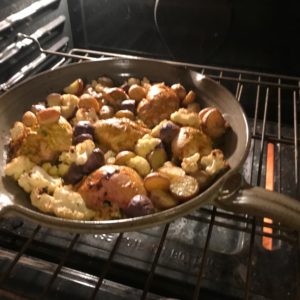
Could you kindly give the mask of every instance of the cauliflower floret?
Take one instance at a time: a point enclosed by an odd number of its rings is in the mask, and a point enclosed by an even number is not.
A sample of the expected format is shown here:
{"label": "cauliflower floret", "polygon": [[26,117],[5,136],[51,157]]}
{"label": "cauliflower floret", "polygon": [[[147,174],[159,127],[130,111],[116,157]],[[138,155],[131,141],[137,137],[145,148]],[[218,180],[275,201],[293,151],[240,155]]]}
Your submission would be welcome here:
{"label": "cauliflower floret", "polygon": [[47,173],[52,176],[55,177],[59,176],[58,175],[58,167],[55,165],[51,166],[51,167],[48,171]]}
{"label": "cauliflower floret", "polygon": [[69,169],[69,165],[62,163],[61,162],[58,166],[58,175],[62,177],[63,176],[67,173]]}
{"label": "cauliflower floret", "polygon": [[57,165],[52,165],[51,163],[47,162],[42,164],[42,167],[49,175],[54,176],[60,176],[60,177],[64,176],[67,172],[70,166],[68,164],[62,163],[61,163],[56,166]]}
{"label": "cauliflower floret", "polygon": [[14,176],[12,177],[16,180],[18,180],[22,174],[31,170],[35,165],[28,157],[24,156],[20,156],[16,157],[4,167],[4,171],[7,176]]}
{"label": "cauliflower floret", "polygon": [[196,128],[199,128],[200,126],[200,120],[198,114],[195,112],[190,111],[184,108],[180,108],[180,109],[171,114],[170,119],[174,122],[180,125],[184,126],[188,126]]}
{"label": "cauliflower floret", "polygon": [[104,155],[105,163],[108,164],[115,164],[116,158],[116,153],[114,151],[111,150],[107,151]]}
{"label": "cauliflower floret", "polygon": [[145,157],[153,150],[154,150],[157,145],[161,143],[161,141],[159,138],[155,138],[150,135],[151,134],[147,134],[142,137],[142,138],[138,140],[136,145],[135,146],[135,150],[136,154],[140,156]]}
{"label": "cauliflower floret", "polygon": [[64,152],[60,155],[59,160],[59,161],[69,165],[73,163],[77,165],[81,165],[85,164],[85,163],[95,148],[95,143],[91,140],[85,140],[84,142],[80,143],[75,146],[70,147],[70,149],[68,152]]}
{"label": "cauliflower floret", "polygon": [[46,162],[42,164],[42,168],[48,173],[48,172],[52,166],[53,165],[49,162]]}
{"label": "cauliflower floret", "polygon": [[24,173],[20,176],[18,180],[18,184],[28,193],[29,193],[35,188],[43,189],[47,189],[49,193],[50,193],[54,192],[55,188],[61,186],[62,186],[62,182],[61,178],[53,178],[52,176],[48,175],[46,171],[42,168],[38,166],[34,166],[31,170],[31,171]]}
{"label": "cauliflower floret", "polygon": [[42,211],[46,213],[52,213],[57,216],[68,219],[85,220],[89,220],[95,218],[97,214],[97,212],[87,208],[83,199],[79,193],[72,191],[71,186],[66,186],[62,187],[57,187],[54,192],[53,196],[46,193],[41,193],[39,188],[34,188],[30,195],[32,204],[33,205]]}
{"label": "cauliflower floret", "polygon": [[227,163],[224,158],[224,156],[222,151],[218,149],[213,149],[210,154],[201,158],[201,164],[205,169],[206,172],[210,175],[214,175],[221,171],[222,170],[227,167]]}
{"label": "cauliflower floret", "polygon": [[195,153],[194,155],[187,157],[183,158],[183,160],[181,164],[182,169],[187,173],[190,174],[196,172],[198,170],[199,166],[198,167],[198,162],[200,158],[200,153]]}
{"label": "cauliflower floret", "polygon": [[129,159],[126,163],[128,167],[130,167],[134,169],[143,177],[150,173],[151,169],[151,168],[148,162],[144,157],[138,155],[134,157]]}

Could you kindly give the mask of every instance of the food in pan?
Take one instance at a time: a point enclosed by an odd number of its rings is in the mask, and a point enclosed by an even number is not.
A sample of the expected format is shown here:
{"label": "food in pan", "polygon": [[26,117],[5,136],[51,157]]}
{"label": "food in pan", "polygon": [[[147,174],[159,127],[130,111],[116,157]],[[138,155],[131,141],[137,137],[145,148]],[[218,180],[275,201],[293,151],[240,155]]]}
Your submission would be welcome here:
{"label": "food in pan", "polygon": [[103,220],[143,216],[174,207],[195,197],[209,186],[217,177],[229,167],[222,152],[222,139],[229,127],[222,114],[216,107],[200,107],[196,93],[177,83],[171,85],[161,82],[152,84],[148,79],[129,78],[123,83],[117,86],[110,77],[103,76],[89,83],[84,83],[82,79],[77,79],[61,91],[48,95],[43,102],[33,105],[25,112],[21,120],[14,123],[10,132],[10,158],[5,167],[5,174],[12,177],[30,197],[32,205],[43,212],[69,219],[86,220]]}

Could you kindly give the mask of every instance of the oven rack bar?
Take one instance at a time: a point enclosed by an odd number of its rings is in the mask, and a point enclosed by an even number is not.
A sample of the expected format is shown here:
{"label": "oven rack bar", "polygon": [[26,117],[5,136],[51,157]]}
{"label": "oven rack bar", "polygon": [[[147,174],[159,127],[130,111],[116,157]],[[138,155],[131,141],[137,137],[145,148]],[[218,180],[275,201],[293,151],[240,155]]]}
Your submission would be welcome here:
{"label": "oven rack bar", "polygon": [[[256,90],[255,103],[255,112],[252,129],[252,151],[250,155],[251,164],[250,177],[250,181],[256,181],[257,185],[261,185],[262,176],[262,170],[264,163],[263,153],[265,149],[265,145],[266,141],[274,143],[277,148],[277,164],[278,182],[277,190],[282,191],[283,185],[283,180],[281,174],[281,163],[283,152],[283,146],[288,146],[292,147],[294,159],[294,165],[295,181],[293,194],[297,194],[299,187],[299,167],[298,150],[299,138],[298,134],[299,130],[297,105],[299,100],[299,94],[300,78],[287,76],[281,76],[273,74],[259,73],[233,69],[190,64],[183,64],[187,66],[195,67],[203,73],[221,81],[234,83],[235,85],[232,91],[240,102],[243,98],[244,92],[248,85],[255,85]],[[233,215],[229,213],[221,211],[215,208],[202,208],[201,210],[210,215],[210,219],[203,218],[191,215],[186,217],[200,221],[209,222],[209,226],[205,245],[199,267],[198,279],[194,291],[194,300],[201,296],[201,282],[203,278],[207,261],[207,257],[209,250],[211,236],[211,232],[215,226],[226,226],[226,223],[217,221],[218,217],[224,217],[229,220],[239,220],[247,224],[245,231],[251,234],[251,239],[249,250],[247,272],[247,278],[245,285],[244,299],[248,299],[251,295],[251,282],[252,260],[255,250],[254,243],[256,236],[267,236],[275,239],[282,240],[286,239],[294,245],[299,244],[299,234],[288,230],[279,224],[266,224],[262,220],[246,216]],[[293,108],[293,129],[294,135],[285,137],[282,131],[281,108],[282,104],[281,93],[283,89],[292,90]],[[277,132],[271,134],[265,129],[268,121],[266,112],[269,99],[269,93],[270,89],[276,89],[278,93],[277,102],[278,113]],[[89,60],[100,59],[108,56],[130,58],[132,57],[104,52],[93,51],[82,49],[72,49],[66,56],[62,52],[59,56],[64,56],[68,59],[76,60]],[[160,243],[151,267],[142,298],[145,299],[149,290],[151,293],[151,282],[155,276],[155,269],[158,265],[162,247],[166,239],[168,232],[168,224],[161,238]],[[76,235],[73,241],[70,245],[70,251],[66,250],[66,254],[57,267],[52,280],[45,289],[45,294],[51,287],[51,285],[66,262],[77,239]],[[106,271],[100,274],[98,282],[95,286],[94,293],[91,297],[93,300],[101,284],[118,248],[118,242],[112,251],[108,261]],[[24,244],[20,252],[16,254],[13,265],[8,269],[5,277],[8,277],[15,265],[34,239],[35,231]],[[258,116],[258,107],[263,100],[264,102],[264,115],[262,127],[262,132],[257,132],[257,128],[259,123]],[[254,159],[254,149],[260,141],[261,154],[259,158],[258,174],[255,174]],[[267,234],[262,231],[261,227],[270,227],[276,230],[277,234]],[[252,76],[256,79],[243,79],[244,76]],[[60,64],[65,64],[71,61],[67,60],[62,60]],[[242,227],[233,227],[233,229],[243,231]],[[223,75],[228,72],[234,75],[228,76]],[[177,65],[182,63],[167,61]],[[264,87],[268,90],[262,93]],[[49,53],[47,54],[57,55],[57,53]],[[283,81],[288,81],[292,83],[283,83]],[[262,80],[265,76],[268,80]]]}
{"label": "oven rack bar", "polygon": [[[267,113],[269,100],[269,95],[270,89],[278,89],[278,94],[277,101],[278,111],[277,140],[272,142],[277,142],[279,155],[278,166],[281,166],[281,140],[282,136],[281,131],[281,93],[282,89],[288,89],[293,91],[293,106],[294,128],[294,136],[289,139],[294,148],[294,162],[296,191],[299,189],[298,184],[299,173],[298,148],[299,139],[298,137],[297,108],[296,104],[297,100],[296,95],[300,85],[300,78],[281,75],[253,72],[208,66],[183,63],[163,60],[164,62],[187,67],[195,68],[203,73],[209,72],[209,76],[220,81],[228,81],[236,83],[235,96],[241,101],[243,89],[245,85],[256,85],[256,96],[254,122],[252,130],[252,156],[254,152],[255,143],[260,142],[260,152],[258,172],[256,182],[257,186],[261,184],[263,160],[263,154],[266,139],[271,140],[272,138],[266,134]],[[217,209],[213,208],[211,215],[210,225],[207,234],[207,238],[202,259],[200,266],[197,283],[195,287],[193,299],[198,299],[200,292],[201,281],[203,276],[212,229],[214,225]],[[247,270],[247,274],[245,286],[245,299],[249,299],[251,287],[251,272],[252,260],[254,253],[254,244],[257,228],[257,218],[253,218],[251,222],[251,236],[248,259]],[[133,58],[126,56],[104,52],[92,51],[84,49],[73,49],[70,54],[92,56],[97,58],[102,57],[116,57]],[[258,114],[257,115],[261,91],[261,87],[266,87],[266,94],[265,92],[262,132],[260,136],[257,132]],[[254,165],[252,159],[251,172],[252,177]],[[285,80],[292,81],[292,84],[282,82]],[[250,79],[242,77],[245,76],[250,76]],[[279,183],[282,177],[279,174]],[[218,72],[218,74],[213,74],[210,72]],[[232,76],[224,75],[225,72]],[[295,238],[299,241],[299,235]],[[154,259],[153,264],[158,263]],[[234,78],[231,74],[235,74]]]}
{"label": "oven rack bar", "polygon": [[[44,49],[36,38],[22,33],[18,33],[18,38],[26,38],[33,41],[37,46],[40,52],[45,54],[54,55],[66,58],[78,60],[86,60],[91,61],[100,59],[106,57],[112,57],[128,59],[141,59],[156,62],[163,62],[178,66],[186,67],[199,70],[200,69],[224,73],[225,72],[229,74],[225,76],[222,75],[222,79],[235,82],[239,85],[244,83],[253,84],[257,84],[276,87],[299,90],[300,88],[299,84],[300,77],[275,74],[271,73],[258,72],[232,68],[211,66],[178,61],[163,59],[159,59],[126,54],[85,49],[75,48],[71,49],[69,53],[48,49]],[[217,78],[215,74],[210,74],[210,77]],[[229,75],[239,74],[238,78]],[[279,77],[281,81],[279,84],[278,79]],[[252,77],[258,77],[258,80]],[[261,78],[266,78],[265,80],[261,80]],[[247,76],[251,76],[248,79]],[[287,82],[283,82],[284,79]]]}

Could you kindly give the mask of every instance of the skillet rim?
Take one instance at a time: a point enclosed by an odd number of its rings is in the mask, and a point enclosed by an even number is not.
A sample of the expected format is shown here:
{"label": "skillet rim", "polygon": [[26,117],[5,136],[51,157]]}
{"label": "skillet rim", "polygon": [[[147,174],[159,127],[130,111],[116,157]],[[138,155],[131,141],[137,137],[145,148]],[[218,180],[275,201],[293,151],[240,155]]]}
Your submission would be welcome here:
{"label": "skillet rim", "polygon": [[[41,224],[51,227],[77,232],[112,232],[131,231],[150,227],[169,222],[177,218],[185,215],[204,204],[210,203],[213,197],[216,197],[224,182],[229,179],[231,175],[237,173],[246,160],[250,147],[249,127],[245,112],[234,96],[230,93],[228,89],[207,76],[202,75],[204,80],[211,82],[230,95],[238,107],[246,129],[246,145],[244,145],[245,150],[239,161],[235,167],[230,169],[219,178],[203,192],[188,201],[169,209],[149,215],[140,217],[119,219],[115,220],[102,220],[95,221],[71,220],[58,217],[40,212],[30,204],[33,208],[27,208],[16,203],[11,203],[3,207],[1,213],[4,214],[14,212]],[[3,98],[25,85],[30,84],[40,77],[46,76],[50,73],[60,72],[59,70],[71,68],[84,64],[95,64],[105,62],[122,62],[139,61],[139,63],[148,62],[157,64],[163,66],[167,65],[177,69],[181,69],[189,73],[192,71],[201,74],[191,68],[175,65],[170,62],[159,61],[154,61],[150,59],[120,58],[103,58],[102,60],[78,62],[66,65],[54,70],[47,70],[31,77],[18,84],[11,89],[0,96],[0,105]],[[4,189],[6,196],[10,193]],[[28,195],[25,191],[24,194]]]}

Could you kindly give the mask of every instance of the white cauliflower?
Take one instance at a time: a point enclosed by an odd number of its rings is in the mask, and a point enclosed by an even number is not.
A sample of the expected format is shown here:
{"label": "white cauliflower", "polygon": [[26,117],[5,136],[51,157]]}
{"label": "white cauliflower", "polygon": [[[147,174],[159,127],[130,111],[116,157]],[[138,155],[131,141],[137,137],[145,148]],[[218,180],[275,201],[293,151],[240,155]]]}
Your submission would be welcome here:
{"label": "white cauliflower", "polygon": [[51,213],[59,217],[68,219],[83,220],[89,220],[94,218],[97,214],[97,212],[87,208],[83,199],[79,193],[72,191],[71,186],[65,186],[63,187],[57,187],[54,192],[53,196],[46,193],[41,193],[41,190],[37,188],[33,189],[30,196],[32,204],[33,205],[42,211],[46,213]]}
{"label": "white cauliflower", "polygon": [[116,153],[114,151],[111,150],[107,151],[104,155],[105,163],[108,164],[115,164],[116,158]]}
{"label": "white cauliflower", "polygon": [[4,167],[4,171],[7,176],[11,176],[16,180],[18,180],[22,174],[31,170],[35,165],[27,156],[22,156],[24,155],[16,157]]}
{"label": "white cauliflower", "polygon": [[182,169],[187,173],[190,174],[195,172],[199,169],[198,162],[200,158],[200,154],[199,153],[195,153],[194,155],[187,157],[183,158],[183,160],[181,164]]}
{"label": "white cauliflower", "polygon": [[223,152],[219,149],[213,149],[210,154],[201,158],[201,164],[204,168],[206,172],[210,175],[215,175],[226,167],[227,167],[227,164],[224,158]]}
{"label": "white cauliflower", "polygon": [[147,134],[142,137],[142,138],[138,140],[135,146],[135,150],[136,154],[140,156],[145,157],[153,150],[154,150],[157,145],[161,143],[161,141],[159,138],[155,138],[150,135],[151,134]]}
{"label": "white cauliflower", "polygon": [[150,173],[151,169],[151,168],[148,162],[144,157],[138,155],[134,157],[129,159],[126,163],[126,165],[134,169],[143,177]]}
{"label": "white cauliflower", "polygon": [[34,188],[45,189],[50,193],[54,192],[55,188],[62,186],[62,182],[61,178],[54,178],[47,173],[44,169],[38,166],[34,166],[29,172],[26,172],[21,175],[18,180],[18,184],[28,193],[30,193]]}
{"label": "white cauliflower", "polygon": [[50,175],[55,177],[60,176],[60,177],[64,176],[67,173],[70,166],[70,165],[63,163],[61,163],[57,165],[52,165],[51,163],[47,162],[42,164],[42,168]]}
{"label": "white cauliflower", "polygon": [[73,162],[77,165],[81,165],[85,164],[85,163],[95,148],[95,143],[91,140],[85,140],[84,142],[80,143],[75,146],[71,146],[69,151],[65,152],[61,152],[63,153],[59,156],[59,161],[61,162],[69,165],[73,163]]}
{"label": "white cauliflower", "polygon": [[200,126],[200,120],[198,114],[195,112],[189,111],[189,110],[184,108],[180,108],[179,110],[171,114],[170,118],[173,122],[183,126],[188,126],[196,128],[199,128]]}

